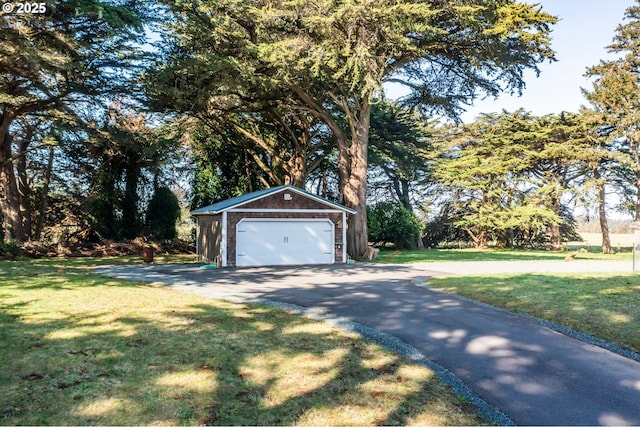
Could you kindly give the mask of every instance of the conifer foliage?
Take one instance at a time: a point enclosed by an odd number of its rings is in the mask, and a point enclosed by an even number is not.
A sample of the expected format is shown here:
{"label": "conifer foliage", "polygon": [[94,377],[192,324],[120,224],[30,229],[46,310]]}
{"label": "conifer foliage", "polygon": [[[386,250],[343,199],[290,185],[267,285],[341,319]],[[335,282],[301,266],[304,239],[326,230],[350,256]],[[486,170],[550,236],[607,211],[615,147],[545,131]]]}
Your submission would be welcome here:
{"label": "conifer foliage", "polygon": [[[78,130],[81,112],[94,107],[101,96],[122,92],[122,85],[128,83],[122,78],[123,68],[132,54],[131,43],[141,37],[141,22],[135,12],[137,8],[136,3],[84,0],[47,2],[44,13],[4,13],[0,18],[0,116],[0,210],[2,214],[3,238],[24,241],[30,237],[27,178],[25,170],[20,168],[20,163],[34,146],[33,133],[24,130],[36,127],[38,123],[46,122],[51,135],[56,127],[70,126]],[[56,144],[51,137],[48,144]]]}
{"label": "conifer foliage", "polygon": [[592,168],[597,192],[600,225],[603,237],[602,248],[604,253],[612,252],[606,215],[606,189],[612,187],[618,190],[623,199],[622,209],[632,213],[636,221],[640,221],[640,43],[640,1],[626,10],[623,23],[618,26],[611,45],[607,47],[608,52],[617,54],[617,59],[603,61],[587,69],[587,75],[595,79],[591,90],[582,90],[585,96],[592,106],[591,119],[593,126],[598,129],[598,138],[594,138],[594,148],[609,155],[599,158],[596,166]]}
{"label": "conifer foliage", "polygon": [[563,201],[567,202],[567,195],[576,188],[583,175],[581,156],[584,150],[586,136],[579,115],[567,113],[537,117],[521,109],[513,113],[485,114],[468,126],[445,128],[441,130],[443,145],[440,159],[434,174],[447,195],[445,214],[452,226],[466,231],[469,240],[478,248],[487,247],[489,240],[496,241],[505,246],[531,247],[541,243],[550,243],[553,250],[562,250],[562,237],[576,236],[571,231],[572,220],[563,216]]}
{"label": "conifer foliage", "polygon": [[165,59],[166,68],[152,80],[161,83],[156,89],[156,97],[179,111],[198,115],[212,110],[248,114],[247,106],[258,98],[263,101],[285,100],[277,108],[308,112],[330,129],[336,151],[340,188],[339,201],[358,212],[349,218],[348,245],[353,256],[363,255],[367,245],[366,198],[367,180],[367,159],[372,103],[384,82],[397,82],[409,88],[409,95],[402,101],[408,105],[454,116],[480,93],[495,95],[504,90],[520,91],[523,87],[522,72],[528,68],[537,69],[537,64],[554,56],[550,46],[550,27],[556,20],[537,6],[510,0],[473,2],[458,0],[435,1],[337,0],[270,2],[248,0],[199,1],[178,1],[166,2],[176,17],[171,23],[173,47]]}

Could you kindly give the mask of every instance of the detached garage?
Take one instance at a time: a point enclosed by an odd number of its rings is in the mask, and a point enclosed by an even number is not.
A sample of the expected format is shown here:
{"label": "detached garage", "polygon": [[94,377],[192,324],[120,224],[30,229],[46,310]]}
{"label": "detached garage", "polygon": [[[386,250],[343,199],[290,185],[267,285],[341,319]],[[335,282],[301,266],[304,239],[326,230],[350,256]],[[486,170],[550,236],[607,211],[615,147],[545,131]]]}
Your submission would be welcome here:
{"label": "detached garage", "polygon": [[353,210],[290,185],[286,185],[250,193],[195,210],[191,212],[197,219],[196,240],[196,252],[199,260],[209,263],[219,262],[223,266],[252,266],[347,263],[346,238],[347,214],[355,214]]}

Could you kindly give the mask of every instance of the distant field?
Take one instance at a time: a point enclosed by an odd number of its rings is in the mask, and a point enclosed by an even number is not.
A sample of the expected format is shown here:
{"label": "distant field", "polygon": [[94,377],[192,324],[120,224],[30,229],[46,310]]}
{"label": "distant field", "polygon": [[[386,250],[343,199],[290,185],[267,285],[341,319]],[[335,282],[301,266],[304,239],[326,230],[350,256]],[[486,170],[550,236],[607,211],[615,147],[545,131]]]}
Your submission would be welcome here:
{"label": "distant field", "polygon": [[[622,247],[633,247],[633,233],[618,234],[612,233],[610,236],[611,245],[615,248],[619,246]],[[592,246],[600,246],[602,242],[602,237],[600,233],[579,233],[583,238],[585,242],[568,242],[569,246],[577,246],[584,245],[588,244]]]}

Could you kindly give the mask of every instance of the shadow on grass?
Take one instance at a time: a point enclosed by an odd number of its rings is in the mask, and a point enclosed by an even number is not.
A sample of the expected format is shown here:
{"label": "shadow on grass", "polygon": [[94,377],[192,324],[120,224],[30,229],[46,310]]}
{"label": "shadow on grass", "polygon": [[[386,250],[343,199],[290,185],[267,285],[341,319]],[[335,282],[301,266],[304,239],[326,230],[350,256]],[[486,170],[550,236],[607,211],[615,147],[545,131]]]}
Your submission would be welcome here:
{"label": "shadow on grass", "polygon": [[[39,258],[28,258],[22,257],[16,260],[0,260],[0,262],[4,267],[12,265],[18,268],[48,267],[53,268],[71,268],[87,270],[97,266],[110,265],[139,265],[143,264],[142,254],[138,255],[115,256],[93,257],[73,257],[65,258],[61,257]],[[188,264],[196,264],[195,255],[189,254],[177,255],[158,255],[154,256],[154,264],[175,264],[179,263]]]}
{"label": "shadow on grass", "polygon": [[457,407],[441,408],[440,398],[448,391],[430,374],[405,368],[401,359],[327,326],[271,308],[215,302],[202,305],[201,299],[168,290],[99,278],[88,279],[85,273],[72,271],[58,272],[55,265],[31,267],[16,265],[10,268],[2,267],[3,275],[12,279],[0,285],[3,297],[0,315],[0,424],[61,425],[182,424],[265,425],[305,423],[338,424],[404,424],[414,419],[433,424],[482,422],[462,412],[451,418],[432,418],[434,407],[454,413]]}

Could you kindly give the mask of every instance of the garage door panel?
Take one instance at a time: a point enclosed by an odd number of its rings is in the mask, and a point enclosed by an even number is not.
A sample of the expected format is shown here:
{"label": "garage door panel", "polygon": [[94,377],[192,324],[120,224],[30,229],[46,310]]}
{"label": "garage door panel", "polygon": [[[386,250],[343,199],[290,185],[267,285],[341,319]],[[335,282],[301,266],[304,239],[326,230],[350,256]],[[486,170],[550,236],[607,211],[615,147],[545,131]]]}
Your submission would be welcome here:
{"label": "garage door panel", "polygon": [[316,264],[329,264],[334,262],[333,242],[334,238],[333,224],[329,221],[295,221],[261,220],[245,220],[238,223],[236,244],[237,252],[236,266],[275,265]]}

